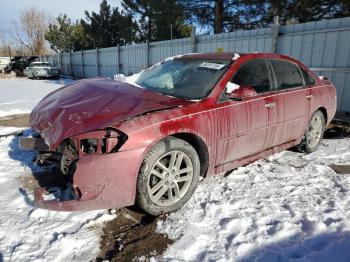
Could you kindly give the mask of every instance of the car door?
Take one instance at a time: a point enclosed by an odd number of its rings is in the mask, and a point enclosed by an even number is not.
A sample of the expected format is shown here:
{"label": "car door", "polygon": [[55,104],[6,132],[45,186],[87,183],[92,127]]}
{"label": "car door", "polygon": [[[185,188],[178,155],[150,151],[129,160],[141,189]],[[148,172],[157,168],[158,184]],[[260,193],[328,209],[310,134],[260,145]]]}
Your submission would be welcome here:
{"label": "car door", "polygon": [[[322,93],[320,92],[320,88],[317,87],[315,79],[309,74],[306,70],[299,66],[299,68],[303,77],[304,82],[304,86],[306,89],[307,110],[308,110],[306,118],[308,119],[306,120],[310,119],[312,114],[317,108],[319,104],[319,97],[322,97]],[[330,98],[327,93],[325,98],[324,99],[323,104],[329,104],[330,102]],[[307,120],[306,123],[304,124],[308,124]]]}
{"label": "car door", "polygon": [[277,121],[276,98],[276,92],[272,90],[271,74],[266,59],[253,59],[245,63],[238,69],[236,74],[232,78],[231,82],[237,85],[244,86],[249,86],[255,89],[257,94],[253,96],[245,98],[239,101],[226,101],[228,105],[222,115],[226,120],[225,134],[222,137],[219,149],[225,154],[221,158],[224,163],[235,161],[245,157],[254,155],[269,147],[267,139],[271,129]]}
{"label": "car door", "polygon": [[293,63],[293,62],[281,59],[269,59],[272,66],[277,84],[278,96],[278,100],[281,104],[278,108],[280,116],[282,116],[281,121],[278,122],[273,132],[270,142],[270,147],[272,147],[295,140],[303,134],[308,116],[308,102],[307,90],[305,87],[302,75],[298,65]]}

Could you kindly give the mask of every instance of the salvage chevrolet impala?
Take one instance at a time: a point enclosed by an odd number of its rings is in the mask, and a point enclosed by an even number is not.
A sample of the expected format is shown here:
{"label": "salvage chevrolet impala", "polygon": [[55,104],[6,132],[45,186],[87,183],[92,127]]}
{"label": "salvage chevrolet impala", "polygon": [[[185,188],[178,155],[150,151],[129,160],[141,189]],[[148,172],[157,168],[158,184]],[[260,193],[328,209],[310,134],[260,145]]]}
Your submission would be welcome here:
{"label": "salvage chevrolet impala", "polygon": [[289,57],[275,54],[256,53],[252,54],[212,53],[208,54],[190,54],[166,60],[142,72],[134,84],[100,78],[81,80],[61,88],[46,96],[33,110],[30,116],[30,124],[35,131],[32,137],[20,139],[21,148],[38,150],[37,160],[39,164],[53,163],[67,179],[65,190],[71,190],[70,198],[45,199],[44,188],[35,189],[35,201],[38,206],[55,210],[87,210],[105,208],[118,208],[136,204],[149,214],[157,215],[179,209],[190,199],[201,177],[224,172],[292,147],[306,153],[313,152],[320,144],[325,127],[332,119],[336,110],[336,94],[334,85],[325,78],[319,78],[301,63]]}

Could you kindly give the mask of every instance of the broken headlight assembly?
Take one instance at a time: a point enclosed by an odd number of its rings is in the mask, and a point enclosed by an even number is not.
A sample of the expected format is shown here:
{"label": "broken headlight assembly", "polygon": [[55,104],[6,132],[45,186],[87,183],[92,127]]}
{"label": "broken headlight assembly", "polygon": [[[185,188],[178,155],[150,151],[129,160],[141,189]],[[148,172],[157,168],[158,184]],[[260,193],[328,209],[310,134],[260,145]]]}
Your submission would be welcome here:
{"label": "broken headlight assembly", "polygon": [[122,132],[118,130],[112,129],[108,129],[104,130],[101,130],[85,133],[77,136],[72,139],[76,142],[76,147],[78,150],[79,156],[93,155],[100,154],[105,154],[117,152],[127,139],[127,135]]}

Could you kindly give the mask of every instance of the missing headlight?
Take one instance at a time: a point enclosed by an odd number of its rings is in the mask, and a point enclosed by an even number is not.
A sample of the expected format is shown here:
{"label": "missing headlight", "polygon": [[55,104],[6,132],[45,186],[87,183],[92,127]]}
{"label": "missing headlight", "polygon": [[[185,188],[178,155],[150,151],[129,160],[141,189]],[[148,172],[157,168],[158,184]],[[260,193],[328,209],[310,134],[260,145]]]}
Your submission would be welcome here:
{"label": "missing headlight", "polygon": [[127,135],[118,130],[110,129],[100,130],[94,131],[80,135],[74,138],[76,142],[77,148],[79,148],[79,156],[88,155],[103,154],[107,154],[117,152],[127,139]]}
{"label": "missing headlight", "polygon": [[98,139],[91,138],[89,139],[81,139],[80,142],[81,151],[82,151],[87,154],[93,154],[97,152],[98,144]]}

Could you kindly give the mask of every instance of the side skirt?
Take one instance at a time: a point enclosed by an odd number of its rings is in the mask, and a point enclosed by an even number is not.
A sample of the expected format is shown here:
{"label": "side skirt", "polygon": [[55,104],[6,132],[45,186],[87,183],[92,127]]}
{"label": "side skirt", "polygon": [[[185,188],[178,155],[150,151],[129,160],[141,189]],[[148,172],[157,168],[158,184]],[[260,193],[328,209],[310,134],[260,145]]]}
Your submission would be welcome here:
{"label": "side skirt", "polygon": [[241,166],[243,166],[255,161],[280,152],[287,149],[297,145],[300,143],[302,138],[299,138],[299,139],[289,142],[280,145],[263,151],[257,154],[239,159],[227,163],[221,164],[219,165],[214,167],[213,174],[217,174],[225,172],[232,170]]}

